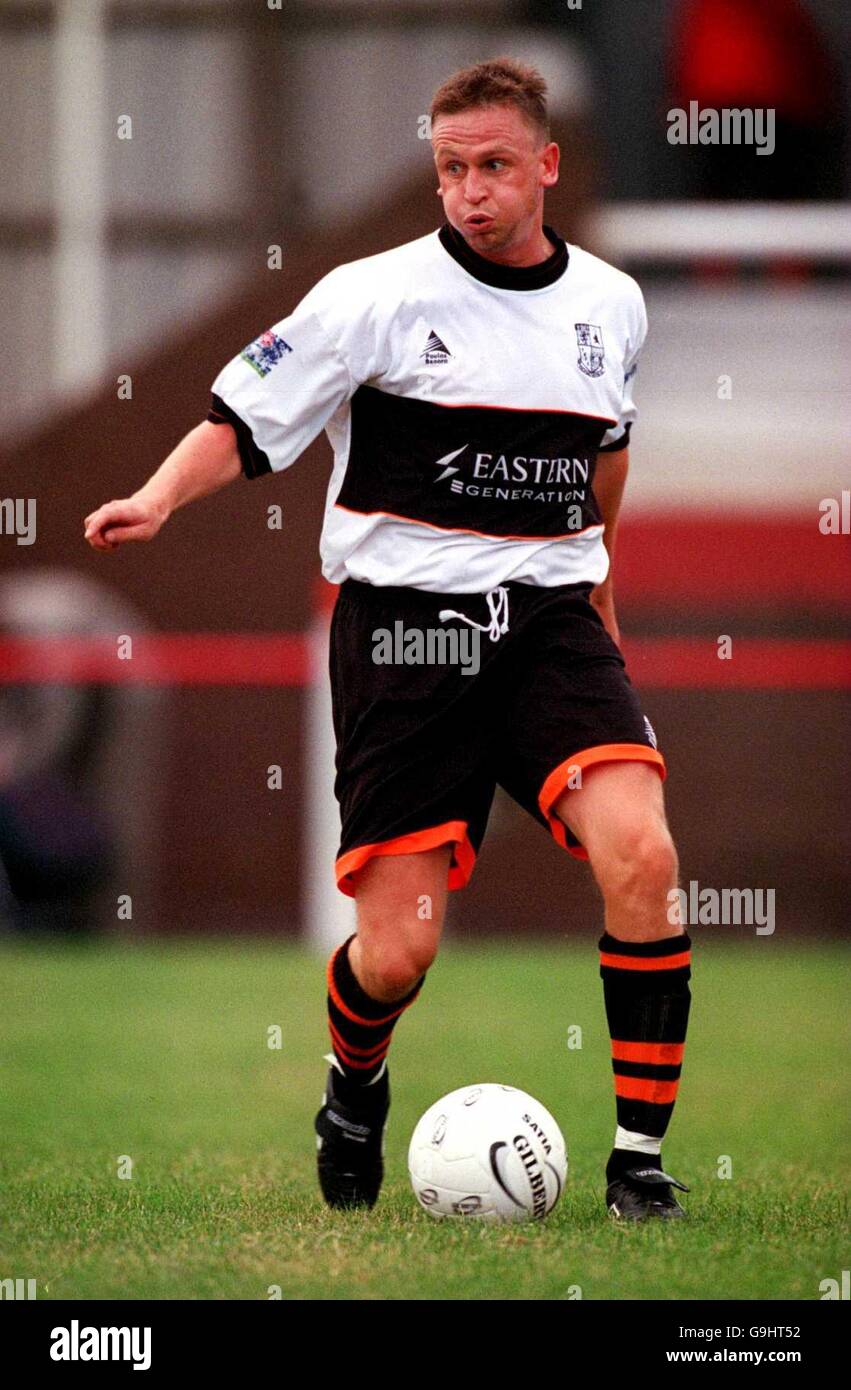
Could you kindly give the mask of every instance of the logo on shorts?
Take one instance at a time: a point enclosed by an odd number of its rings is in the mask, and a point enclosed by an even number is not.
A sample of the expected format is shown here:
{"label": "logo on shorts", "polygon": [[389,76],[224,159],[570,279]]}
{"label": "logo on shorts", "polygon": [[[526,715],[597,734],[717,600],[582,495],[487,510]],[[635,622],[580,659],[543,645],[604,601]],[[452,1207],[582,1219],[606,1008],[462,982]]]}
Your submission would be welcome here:
{"label": "logo on shorts", "polygon": [[261,377],[265,377],[282,358],[293,351],[292,347],[284,340],[270,329],[245,347],[240,355]]}
{"label": "logo on shorts", "polygon": [[604,371],[604,353],[601,326],[585,323],[575,323],[579,356],[577,361],[581,371],[590,377],[600,377]]}
{"label": "logo on shorts", "polygon": [[658,748],[657,739],[655,732],[648,718],[645,715],[644,720],[645,731],[647,738],[654,750]]}

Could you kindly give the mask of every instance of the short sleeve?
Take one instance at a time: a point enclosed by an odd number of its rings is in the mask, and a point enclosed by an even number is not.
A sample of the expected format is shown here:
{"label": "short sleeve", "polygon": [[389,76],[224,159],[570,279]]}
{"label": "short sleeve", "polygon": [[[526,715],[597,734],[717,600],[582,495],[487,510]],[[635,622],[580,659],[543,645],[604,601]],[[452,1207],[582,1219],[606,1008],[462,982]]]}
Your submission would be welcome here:
{"label": "short sleeve", "polygon": [[366,297],[352,293],[351,278],[339,274],[350,267],[338,267],[315,285],[292,312],[254,339],[221,370],[212,385],[212,404],[207,419],[215,423],[229,422],[235,429],[243,472],[248,479],[289,468],[315,439],[338,408],[349,399],[371,370],[369,313],[359,307]]}
{"label": "short sleeve", "polygon": [[598,452],[613,452],[627,448],[632,426],[638,414],[634,399],[634,388],[639,356],[646,338],[648,327],[646,308],[642,293],[636,284],[637,297],[631,320],[630,336],[628,340],[623,366],[624,371],[621,405],[617,424],[605,432]]}

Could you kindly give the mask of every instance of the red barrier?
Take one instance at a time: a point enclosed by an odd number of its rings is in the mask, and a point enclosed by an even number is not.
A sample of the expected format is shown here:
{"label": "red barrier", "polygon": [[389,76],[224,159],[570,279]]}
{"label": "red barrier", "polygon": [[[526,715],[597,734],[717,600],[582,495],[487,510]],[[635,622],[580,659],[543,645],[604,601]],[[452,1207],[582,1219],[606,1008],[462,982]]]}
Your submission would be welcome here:
{"label": "red barrier", "polygon": [[761,517],[689,512],[624,517],[619,533],[615,570],[616,594],[633,604],[662,602],[686,609],[712,603],[753,607],[767,603],[786,603],[795,607],[814,605],[846,610],[851,606],[851,540],[846,534],[828,535],[819,531],[819,515],[814,502],[811,514],[771,514]]}
{"label": "red barrier", "polygon": [[[8,638],[0,641],[0,684],[51,683],[71,684],[230,685],[305,687],[312,680],[309,639],[302,634],[186,633],[141,633],[132,638],[132,656],[119,657],[119,638]],[[716,638],[624,638],[624,650],[633,680],[638,686],[674,689],[835,689],[851,687],[851,643],[831,640],[733,638],[731,659],[719,659]]]}

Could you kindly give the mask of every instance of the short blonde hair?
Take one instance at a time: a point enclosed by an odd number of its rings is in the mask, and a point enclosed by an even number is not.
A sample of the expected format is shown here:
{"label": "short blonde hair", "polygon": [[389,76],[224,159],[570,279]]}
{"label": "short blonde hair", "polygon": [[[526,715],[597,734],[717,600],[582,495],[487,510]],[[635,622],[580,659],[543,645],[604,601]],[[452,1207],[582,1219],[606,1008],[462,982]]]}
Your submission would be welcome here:
{"label": "short blonde hair", "polygon": [[547,84],[541,74],[533,67],[506,57],[498,57],[457,71],[438,87],[431,104],[430,115],[432,124],[438,116],[455,114],[470,109],[499,104],[510,104],[516,107],[534,127],[544,143],[550,139],[550,127],[547,106]]}

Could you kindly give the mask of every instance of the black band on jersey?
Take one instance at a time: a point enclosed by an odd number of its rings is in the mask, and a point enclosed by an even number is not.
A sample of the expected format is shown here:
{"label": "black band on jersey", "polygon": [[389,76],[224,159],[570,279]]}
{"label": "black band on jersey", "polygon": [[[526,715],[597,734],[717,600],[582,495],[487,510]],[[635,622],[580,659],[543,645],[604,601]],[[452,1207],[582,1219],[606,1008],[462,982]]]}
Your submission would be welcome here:
{"label": "black band on jersey", "polygon": [[601,437],[616,421],[561,410],[491,408],[481,405],[446,406],[430,400],[401,396],[362,384],[351,398],[351,435],[349,461],[336,505],[361,514],[383,513],[441,528],[502,537],[566,537],[600,524],[601,517],[593,491],[594,467]]}
{"label": "black band on jersey", "polygon": [[238,450],[243,471],[246,477],[250,479],[272,471],[269,459],[265,452],[256,445],[250,427],[220,397],[213,393],[212,398],[212,407],[205,418],[213,424],[229,423],[236,432]]}
{"label": "black band on jersey", "polygon": [[567,268],[569,256],[566,242],[550,227],[544,224],[543,231],[555,248],[551,256],[536,265],[520,267],[506,266],[484,258],[471,248],[462,234],[446,222],[439,230],[439,240],[448,253],[466,270],[478,280],[493,287],[517,290],[532,290],[542,288],[558,280]]}
{"label": "black band on jersey", "polygon": [[624,434],[613,442],[599,447],[598,452],[602,453],[619,451],[625,449],[629,443],[629,435],[631,428],[632,422],[628,422],[624,427]]}

